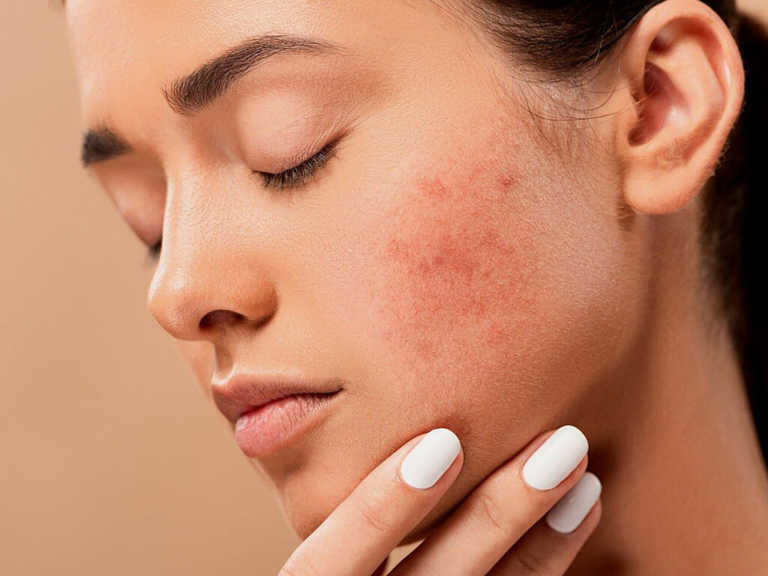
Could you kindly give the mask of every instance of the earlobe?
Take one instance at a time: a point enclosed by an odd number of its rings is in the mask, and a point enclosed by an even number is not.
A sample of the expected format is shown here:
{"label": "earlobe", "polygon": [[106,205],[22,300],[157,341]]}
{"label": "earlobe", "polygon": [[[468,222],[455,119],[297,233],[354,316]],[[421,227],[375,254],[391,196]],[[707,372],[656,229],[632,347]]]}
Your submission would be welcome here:
{"label": "earlobe", "polygon": [[723,20],[705,4],[692,0],[668,0],[650,10],[639,23],[624,47],[621,59],[623,81],[627,83],[627,111],[617,116],[616,148],[622,168],[622,193],[625,201],[636,213],[659,214],[674,212],[685,206],[701,189],[713,172],[728,136],[741,110],[744,90],[744,71],[737,44]]}

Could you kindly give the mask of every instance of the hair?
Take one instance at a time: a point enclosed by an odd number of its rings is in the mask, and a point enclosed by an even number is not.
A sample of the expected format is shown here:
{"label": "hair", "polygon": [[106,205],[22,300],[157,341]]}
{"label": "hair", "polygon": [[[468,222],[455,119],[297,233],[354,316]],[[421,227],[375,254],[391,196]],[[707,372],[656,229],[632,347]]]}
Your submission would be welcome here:
{"label": "hair", "polygon": [[[705,1],[725,22],[739,46],[746,73],[745,97],[741,113],[728,138],[714,172],[703,189],[700,243],[703,276],[714,289],[717,317],[724,320],[737,354],[764,459],[768,463],[768,343],[764,277],[759,272],[759,259],[764,240],[759,219],[764,216],[768,191],[768,169],[761,163],[759,139],[768,134],[768,33],[761,22],[739,11],[734,0]],[[645,13],[664,0],[514,0],[469,0],[469,11],[489,33],[495,44],[515,58],[516,63],[542,73],[547,81],[581,80],[609,56],[613,48]]]}

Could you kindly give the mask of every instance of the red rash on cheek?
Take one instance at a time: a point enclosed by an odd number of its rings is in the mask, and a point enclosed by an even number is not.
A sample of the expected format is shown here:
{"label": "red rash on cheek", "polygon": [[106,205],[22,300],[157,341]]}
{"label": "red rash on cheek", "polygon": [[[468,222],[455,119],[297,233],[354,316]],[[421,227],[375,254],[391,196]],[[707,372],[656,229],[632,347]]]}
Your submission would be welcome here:
{"label": "red rash on cheek", "polygon": [[508,346],[513,322],[506,320],[518,313],[521,305],[531,308],[528,278],[533,269],[531,228],[522,217],[515,216],[514,188],[518,177],[508,171],[479,181],[474,176],[484,173],[479,168],[457,181],[438,176],[416,177],[410,181],[403,201],[390,211],[380,259],[385,283],[382,293],[377,295],[377,324],[384,338],[394,347],[411,349],[420,362],[434,361],[441,353],[458,353],[451,345],[463,342],[471,335],[474,343],[498,349]]}

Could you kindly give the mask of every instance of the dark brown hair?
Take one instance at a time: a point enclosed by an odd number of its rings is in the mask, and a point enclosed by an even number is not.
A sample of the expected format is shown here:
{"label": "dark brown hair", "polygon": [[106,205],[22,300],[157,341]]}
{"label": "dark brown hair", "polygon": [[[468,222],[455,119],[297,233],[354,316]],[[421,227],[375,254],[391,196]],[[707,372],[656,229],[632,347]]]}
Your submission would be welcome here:
{"label": "dark brown hair", "polygon": [[[767,181],[768,167],[762,164],[760,139],[768,136],[768,36],[762,23],[738,11],[734,0],[705,1],[725,22],[739,45],[746,72],[746,93],[741,114],[725,146],[716,170],[702,191],[701,252],[705,263],[703,273],[715,289],[719,314],[726,322],[738,355],[764,458],[768,462],[768,349],[766,307],[766,286],[759,269],[765,234],[760,218],[766,215]],[[549,82],[582,79],[611,54],[611,50],[644,14],[662,0],[469,0],[469,13],[478,18],[498,46],[514,55],[516,62],[542,73]]]}

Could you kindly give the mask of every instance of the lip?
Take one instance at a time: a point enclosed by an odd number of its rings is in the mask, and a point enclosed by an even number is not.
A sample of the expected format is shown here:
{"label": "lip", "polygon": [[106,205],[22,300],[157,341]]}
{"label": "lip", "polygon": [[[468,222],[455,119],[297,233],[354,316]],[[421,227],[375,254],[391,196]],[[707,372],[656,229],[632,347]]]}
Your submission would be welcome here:
{"label": "lip", "polygon": [[214,402],[221,413],[235,425],[235,439],[243,451],[250,456],[264,456],[272,453],[298,437],[300,431],[307,431],[325,409],[344,387],[344,381],[338,378],[320,379],[307,379],[288,377],[283,373],[262,374],[239,372],[223,381],[211,380],[211,391]]}
{"label": "lip", "polygon": [[268,456],[293,442],[319,422],[320,417],[327,412],[326,408],[333,403],[332,399],[338,396],[339,392],[329,394],[301,394],[287,396],[271,401],[241,415],[235,426],[235,441],[246,455],[253,458]]}

